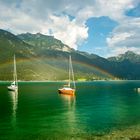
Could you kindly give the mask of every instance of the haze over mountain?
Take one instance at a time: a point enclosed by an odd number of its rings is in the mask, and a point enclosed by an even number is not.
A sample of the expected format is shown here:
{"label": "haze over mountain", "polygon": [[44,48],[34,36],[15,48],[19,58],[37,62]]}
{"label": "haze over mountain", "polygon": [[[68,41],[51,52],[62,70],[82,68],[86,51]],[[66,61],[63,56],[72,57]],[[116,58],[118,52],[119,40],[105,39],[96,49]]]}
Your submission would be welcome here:
{"label": "haze over mountain", "polygon": [[106,59],[101,57],[97,55],[79,51],[72,49],[67,45],[52,36],[47,36],[39,33],[35,34],[27,33],[16,35],[4,30],[0,30],[0,53],[1,51],[0,60],[0,80],[12,80],[13,64],[13,55],[16,54],[17,67],[18,79],[21,80],[64,80],[68,79],[68,57],[70,53],[72,56],[73,66],[76,80],[83,79],[89,80],[98,79],[113,79],[117,78],[126,79],[140,79],[140,73],[139,75],[140,67],[140,56],[130,51],[117,57],[113,57]]}

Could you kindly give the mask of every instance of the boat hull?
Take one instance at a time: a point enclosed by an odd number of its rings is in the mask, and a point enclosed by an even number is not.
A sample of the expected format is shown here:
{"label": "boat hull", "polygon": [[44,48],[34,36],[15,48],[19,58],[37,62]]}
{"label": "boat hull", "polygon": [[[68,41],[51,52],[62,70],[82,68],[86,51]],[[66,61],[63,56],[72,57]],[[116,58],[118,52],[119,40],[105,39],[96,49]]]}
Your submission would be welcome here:
{"label": "boat hull", "polygon": [[59,94],[71,95],[75,95],[75,90],[73,89],[58,89]]}
{"label": "boat hull", "polygon": [[16,87],[9,86],[7,87],[9,91],[17,91],[19,89]]}

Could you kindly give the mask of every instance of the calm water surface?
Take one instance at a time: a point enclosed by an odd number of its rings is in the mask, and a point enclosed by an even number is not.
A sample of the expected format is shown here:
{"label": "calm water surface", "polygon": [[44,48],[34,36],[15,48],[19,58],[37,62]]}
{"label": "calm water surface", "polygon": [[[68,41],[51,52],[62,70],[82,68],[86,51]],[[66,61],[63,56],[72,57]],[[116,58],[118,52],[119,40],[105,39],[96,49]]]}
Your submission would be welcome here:
{"label": "calm water surface", "polygon": [[77,89],[76,96],[74,97],[63,95],[58,95],[57,89],[63,85],[63,83],[57,82],[19,82],[19,89],[18,93],[9,92],[6,87],[9,83],[7,82],[0,82],[0,139],[65,139],[70,139],[75,138],[84,139],[88,139],[88,137],[100,136],[105,135],[116,130],[123,130],[134,125],[140,125],[140,94],[137,90],[138,87],[140,87],[140,81],[118,81],[114,82],[108,81],[99,81],[95,82],[82,82],[76,83]]}

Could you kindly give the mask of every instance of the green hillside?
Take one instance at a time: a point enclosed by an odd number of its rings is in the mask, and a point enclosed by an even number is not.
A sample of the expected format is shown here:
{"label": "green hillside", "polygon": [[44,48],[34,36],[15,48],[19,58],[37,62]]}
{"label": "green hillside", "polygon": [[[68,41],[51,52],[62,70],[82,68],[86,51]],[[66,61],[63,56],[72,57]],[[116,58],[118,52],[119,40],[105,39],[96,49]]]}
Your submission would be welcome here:
{"label": "green hillside", "polygon": [[[43,35],[39,33],[35,34],[26,33],[26,34],[15,35],[11,33],[4,30],[0,30],[0,53],[1,51],[0,60],[0,80],[12,80],[13,64],[13,55],[16,54],[17,70],[19,80],[64,80],[68,79],[68,58],[71,53],[72,59],[75,77],[76,80],[83,79],[87,80],[102,79],[114,79],[117,77],[127,79],[140,79],[140,75],[138,72],[140,69],[140,64],[137,62],[131,62],[125,55],[123,61],[118,61],[113,58],[106,59],[101,57],[94,54],[90,54],[83,52],[77,51],[64,44],[59,40],[54,38],[53,36],[49,36]],[[129,70],[131,66],[131,71]]]}
{"label": "green hillside", "polygon": [[[88,80],[90,79],[101,78],[111,78],[111,76],[95,67],[94,66],[89,58],[73,50],[66,45],[64,44],[60,41],[52,37],[45,36],[40,34],[29,34],[29,33],[16,36],[12,34],[9,32],[2,30],[0,30],[0,40],[1,58],[0,62],[1,64],[0,71],[1,75],[0,76],[0,80],[12,80],[13,62],[13,54],[16,54],[17,67],[18,79],[21,80],[64,80],[68,79],[68,60],[69,52],[67,51],[70,51],[72,56],[73,61],[73,65],[76,79],[83,79],[83,78]],[[42,44],[41,42],[42,39]]]}

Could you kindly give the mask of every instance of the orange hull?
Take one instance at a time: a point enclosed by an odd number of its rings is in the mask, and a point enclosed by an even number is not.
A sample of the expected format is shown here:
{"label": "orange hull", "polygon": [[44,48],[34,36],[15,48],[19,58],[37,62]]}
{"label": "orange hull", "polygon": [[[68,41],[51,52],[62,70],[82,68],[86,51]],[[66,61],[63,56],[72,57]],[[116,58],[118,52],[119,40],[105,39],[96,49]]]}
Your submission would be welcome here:
{"label": "orange hull", "polygon": [[59,94],[71,95],[75,95],[75,90],[74,89],[70,90],[61,89],[57,90],[59,91]]}

